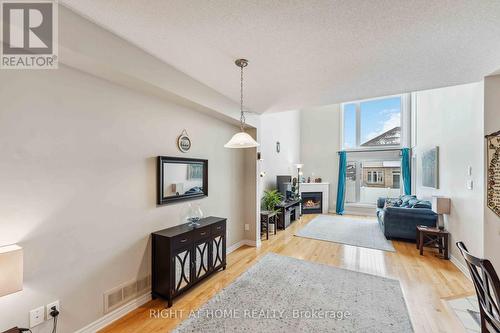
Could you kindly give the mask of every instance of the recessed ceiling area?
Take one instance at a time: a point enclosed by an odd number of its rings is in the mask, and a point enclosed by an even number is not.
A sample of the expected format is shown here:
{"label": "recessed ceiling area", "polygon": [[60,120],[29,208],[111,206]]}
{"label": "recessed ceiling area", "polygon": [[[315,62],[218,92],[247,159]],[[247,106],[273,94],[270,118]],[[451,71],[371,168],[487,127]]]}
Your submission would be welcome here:
{"label": "recessed ceiling area", "polygon": [[59,0],[62,4],[201,82],[234,100],[239,102],[239,70],[234,64],[235,58],[246,57],[251,62],[245,70],[245,106],[258,113],[287,110],[338,103],[353,100],[478,81],[500,68],[500,1],[494,0],[471,1],[467,0],[431,0],[409,1],[392,0],[370,1],[238,1],[234,0],[218,1],[153,0],[149,1],[123,0]]}

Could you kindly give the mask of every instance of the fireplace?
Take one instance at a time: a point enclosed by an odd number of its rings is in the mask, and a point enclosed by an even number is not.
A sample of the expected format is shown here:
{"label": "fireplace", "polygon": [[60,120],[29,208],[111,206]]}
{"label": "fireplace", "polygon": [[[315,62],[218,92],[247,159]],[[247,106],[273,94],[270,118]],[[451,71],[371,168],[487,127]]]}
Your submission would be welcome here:
{"label": "fireplace", "polygon": [[302,199],[302,213],[305,214],[313,214],[322,213],[322,204],[323,206],[322,199],[323,201],[322,195],[323,197],[322,192],[303,192],[301,193]]}

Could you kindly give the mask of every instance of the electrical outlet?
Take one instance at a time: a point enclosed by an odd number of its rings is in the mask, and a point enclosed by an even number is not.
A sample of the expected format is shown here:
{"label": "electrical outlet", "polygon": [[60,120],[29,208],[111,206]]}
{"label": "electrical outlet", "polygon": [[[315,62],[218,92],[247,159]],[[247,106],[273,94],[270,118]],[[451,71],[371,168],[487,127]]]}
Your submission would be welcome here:
{"label": "electrical outlet", "polygon": [[47,320],[52,319],[52,315],[51,317],[50,313],[52,311],[52,307],[56,306],[56,310],[60,312],[60,305],[59,300],[57,300],[53,302],[46,305],[46,308]]}
{"label": "electrical outlet", "polygon": [[245,226],[245,231],[249,231],[250,229],[249,224],[245,224],[244,228]]}
{"label": "electrical outlet", "polygon": [[29,312],[30,318],[30,328],[32,328],[44,322],[45,307],[41,306],[37,308],[32,310]]}

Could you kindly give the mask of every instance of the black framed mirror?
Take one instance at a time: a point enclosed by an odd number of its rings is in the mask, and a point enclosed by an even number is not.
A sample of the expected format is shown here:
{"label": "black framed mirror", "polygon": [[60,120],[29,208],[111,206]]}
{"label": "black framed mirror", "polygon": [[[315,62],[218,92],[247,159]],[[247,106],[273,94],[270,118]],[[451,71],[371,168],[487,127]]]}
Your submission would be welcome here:
{"label": "black framed mirror", "polygon": [[200,198],[208,196],[208,160],[174,157],[158,156],[157,161],[157,204],[160,205]]}

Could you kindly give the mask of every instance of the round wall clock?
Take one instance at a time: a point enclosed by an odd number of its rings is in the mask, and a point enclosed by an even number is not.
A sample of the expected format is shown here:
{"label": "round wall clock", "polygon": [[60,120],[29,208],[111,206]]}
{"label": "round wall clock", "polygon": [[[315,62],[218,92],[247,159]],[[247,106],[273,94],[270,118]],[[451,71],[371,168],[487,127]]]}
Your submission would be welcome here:
{"label": "round wall clock", "polygon": [[180,151],[184,153],[188,152],[191,147],[191,141],[186,130],[184,129],[177,139],[177,144]]}

